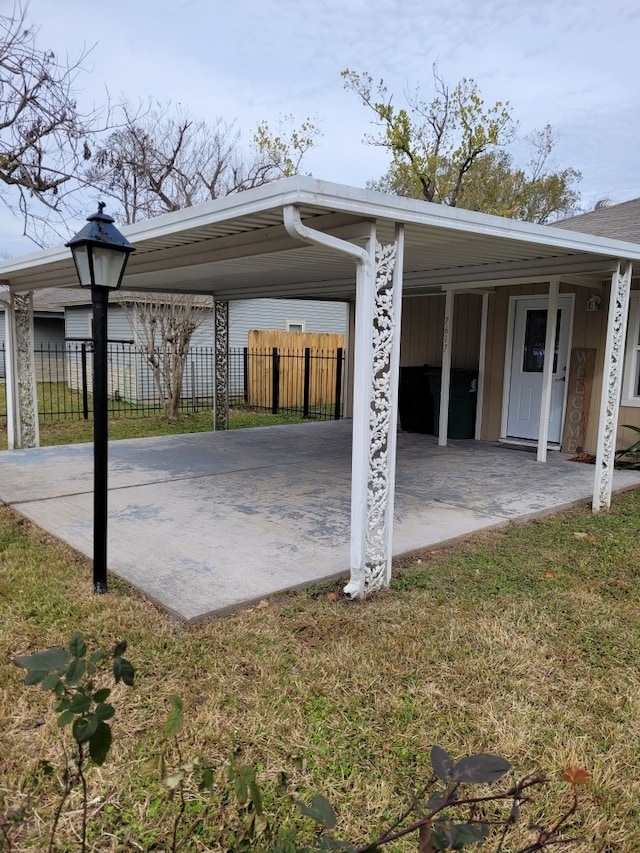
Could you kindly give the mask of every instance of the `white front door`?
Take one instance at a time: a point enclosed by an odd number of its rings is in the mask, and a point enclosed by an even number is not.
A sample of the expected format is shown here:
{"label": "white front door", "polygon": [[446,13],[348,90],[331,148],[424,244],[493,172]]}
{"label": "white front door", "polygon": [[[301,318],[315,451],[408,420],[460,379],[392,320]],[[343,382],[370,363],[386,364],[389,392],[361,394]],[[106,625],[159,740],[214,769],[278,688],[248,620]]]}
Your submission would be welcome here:
{"label": "white front door", "polygon": [[[548,297],[529,297],[514,300],[515,304],[507,413],[507,437],[537,439],[539,432],[548,302]],[[569,338],[572,304],[572,297],[560,296],[558,300],[558,313],[553,368],[548,442],[559,443],[561,439],[562,419],[566,388],[566,381],[569,351]]]}

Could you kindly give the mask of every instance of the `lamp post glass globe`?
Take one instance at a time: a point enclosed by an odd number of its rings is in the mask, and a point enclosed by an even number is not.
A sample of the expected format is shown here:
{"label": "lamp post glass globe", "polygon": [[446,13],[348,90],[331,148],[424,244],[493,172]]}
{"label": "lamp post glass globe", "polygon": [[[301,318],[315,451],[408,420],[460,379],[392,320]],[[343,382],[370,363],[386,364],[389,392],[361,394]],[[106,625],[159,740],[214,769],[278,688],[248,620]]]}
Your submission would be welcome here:
{"label": "lamp post glass globe", "polygon": [[98,212],[87,218],[88,224],[66,244],[71,250],[80,285],[84,287],[101,287],[114,290],[119,289],[128,259],[134,248],[115,227],[113,218],[104,213],[104,203],[100,201]]}

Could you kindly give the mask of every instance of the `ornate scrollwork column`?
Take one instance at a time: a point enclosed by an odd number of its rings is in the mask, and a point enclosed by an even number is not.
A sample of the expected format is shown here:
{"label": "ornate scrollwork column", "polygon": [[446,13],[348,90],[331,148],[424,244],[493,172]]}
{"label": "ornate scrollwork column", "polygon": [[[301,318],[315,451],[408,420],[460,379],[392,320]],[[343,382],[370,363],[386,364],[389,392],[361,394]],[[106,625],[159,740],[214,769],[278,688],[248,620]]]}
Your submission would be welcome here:
{"label": "ornate scrollwork column", "polygon": [[389,495],[389,440],[391,417],[391,355],[394,331],[393,273],[396,261],[397,244],[383,245],[376,243],[375,304],[372,326],[373,364],[369,422],[370,434],[365,563],[365,594],[385,586],[387,561],[385,528],[387,503]]}
{"label": "ornate scrollwork column", "polygon": [[[368,397],[368,447],[366,487],[366,517],[364,525],[364,549],[362,566],[352,566],[351,580],[345,589],[346,594],[357,598],[388,585],[390,578],[391,552],[391,531],[393,519],[397,401],[397,383],[399,340],[398,330],[401,298],[402,238],[384,246],[376,241],[375,248],[374,294],[369,329],[357,328],[357,335],[365,335],[355,345],[361,358],[368,348],[370,363],[370,387]],[[358,481],[354,476],[351,488],[358,489]],[[355,526],[352,514],[352,531]]]}
{"label": "ornate scrollwork column", "polygon": [[9,433],[9,447],[24,448],[37,447],[39,443],[39,435],[34,347],[32,292],[20,294],[12,294],[7,317],[8,341],[8,378],[7,386]]}
{"label": "ornate scrollwork column", "polygon": [[228,356],[228,321],[229,315],[228,302],[215,300],[214,305],[215,344],[214,367],[215,371],[214,430],[228,430],[229,399],[228,380],[229,375]]}
{"label": "ornate scrollwork column", "polygon": [[632,266],[630,261],[624,263],[620,262],[612,277],[603,376],[603,385],[598,432],[598,442],[594,491],[592,506],[594,512],[610,506],[611,500],[615,454],[615,448],[622,383],[625,337],[627,323]]}

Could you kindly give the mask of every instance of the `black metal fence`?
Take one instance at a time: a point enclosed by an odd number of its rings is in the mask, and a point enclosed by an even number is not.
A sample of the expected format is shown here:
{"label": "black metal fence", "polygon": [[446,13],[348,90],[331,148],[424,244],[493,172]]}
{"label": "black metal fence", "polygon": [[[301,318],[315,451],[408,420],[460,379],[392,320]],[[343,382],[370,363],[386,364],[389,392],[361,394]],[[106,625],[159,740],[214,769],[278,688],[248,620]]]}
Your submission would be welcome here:
{"label": "black metal fence", "polygon": [[[313,419],[337,419],[342,416],[344,377],[344,356],[342,348],[332,352],[313,351],[307,348],[302,352],[286,352],[277,350],[255,351],[245,347],[229,351],[229,400],[232,407],[242,406],[274,413],[296,414]],[[89,342],[67,342],[63,345],[48,345],[35,348],[35,362],[38,391],[39,418],[42,422],[71,419],[90,419],[92,415],[92,350]],[[109,413],[112,418],[143,416],[161,412],[163,407],[154,379],[153,371],[144,354],[132,344],[110,342],[108,348],[108,381]],[[215,390],[214,348],[195,347],[190,349],[183,374],[180,408],[187,413],[212,409]],[[4,342],[0,347],[0,427],[6,423],[5,369],[6,356]]]}

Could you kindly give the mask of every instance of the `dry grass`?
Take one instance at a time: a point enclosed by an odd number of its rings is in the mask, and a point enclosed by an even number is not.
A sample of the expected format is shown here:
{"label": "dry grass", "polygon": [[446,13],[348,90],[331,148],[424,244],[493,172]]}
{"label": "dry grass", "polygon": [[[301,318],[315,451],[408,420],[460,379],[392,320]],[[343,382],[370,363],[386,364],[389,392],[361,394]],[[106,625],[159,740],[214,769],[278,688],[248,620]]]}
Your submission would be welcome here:
{"label": "dry grass", "polygon": [[[5,509],[0,510],[0,640],[5,667],[0,687],[0,792],[5,810],[31,797],[34,807],[26,826],[30,849],[45,851],[56,780],[34,781],[42,757],[59,765],[60,749],[47,693],[21,685],[21,673],[10,665],[12,657],[65,641],[73,630],[80,630],[92,645],[108,646],[125,636],[138,675],[134,690],[118,689],[114,751],[103,768],[90,774],[94,788],[91,850],[164,850],[169,824],[163,799],[151,819],[163,790],[146,765],[157,746],[171,693],[183,697],[188,723],[182,739],[183,758],[204,754],[222,768],[235,747],[242,749],[242,760],[258,768],[268,809],[286,824],[292,809],[274,790],[281,771],[303,797],[322,792],[338,809],[340,835],[361,843],[404,807],[413,783],[427,780],[430,744],[438,743],[456,757],[472,751],[500,752],[512,762],[516,775],[543,768],[552,783],[538,794],[527,816],[552,821],[569,799],[559,774],[566,765],[584,766],[593,778],[584,791],[575,830],[585,837],[577,852],[636,853],[640,848],[640,552],[637,547],[640,492],[619,498],[612,512],[593,518],[585,509],[541,522],[487,534],[448,552],[434,552],[400,568],[392,590],[355,605],[319,589],[288,596],[222,620],[184,629],[122,585],[113,583],[108,597],[91,595],[89,563]],[[215,808],[200,835],[182,850],[218,850]],[[59,849],[71,849],[77,815],[65,814]]]}

